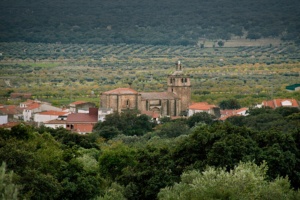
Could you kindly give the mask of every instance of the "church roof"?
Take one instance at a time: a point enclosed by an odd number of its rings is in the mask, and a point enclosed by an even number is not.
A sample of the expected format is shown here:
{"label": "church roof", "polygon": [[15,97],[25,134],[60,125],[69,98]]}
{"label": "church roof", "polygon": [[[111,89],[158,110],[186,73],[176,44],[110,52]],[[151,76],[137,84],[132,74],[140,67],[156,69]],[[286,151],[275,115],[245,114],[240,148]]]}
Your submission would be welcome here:
{"label": "church roof", "polygon": [[131,88],[118,88],[116,89],[104,92],[102,93],[105,94],[138,94],[138,92]]}
{"label": "church roof", "polygon": [[178,99],[178,96],[175,94],[171,92],[149,92],[145,93],[147,92],[142,92],[141,94],[140,92],[142,99],[154,100],[161,99]]}

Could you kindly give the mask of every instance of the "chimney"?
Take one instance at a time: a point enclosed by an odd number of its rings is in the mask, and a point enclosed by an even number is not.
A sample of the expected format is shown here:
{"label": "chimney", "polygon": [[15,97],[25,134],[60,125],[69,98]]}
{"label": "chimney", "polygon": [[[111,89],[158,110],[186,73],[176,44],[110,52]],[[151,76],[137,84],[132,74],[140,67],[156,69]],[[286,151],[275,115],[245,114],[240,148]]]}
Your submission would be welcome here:
{"label": "chimney", "polygon": [[90,106],[89,111],[89,115],[93,115],[96,116],[94,115],[98,116],[98,108],[94,107],[96,108],[91,108]]}

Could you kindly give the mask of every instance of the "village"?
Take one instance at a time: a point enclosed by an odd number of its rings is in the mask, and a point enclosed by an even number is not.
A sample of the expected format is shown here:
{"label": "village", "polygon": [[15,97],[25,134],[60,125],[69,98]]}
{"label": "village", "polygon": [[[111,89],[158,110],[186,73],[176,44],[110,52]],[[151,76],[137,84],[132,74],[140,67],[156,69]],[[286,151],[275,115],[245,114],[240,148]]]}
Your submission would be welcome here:
{"label": "village", "polygon": [[[211,115],[217,120],[225,121],[228,118],[234,116],[246,116],[250,108],[245,107],[234,109],[220,109],[220,107],[209,102],[195,102],[191,101],[192,88],[190,75],[184,73],[184,68],[179,60],[175,65],[174,73],[167,75],[167,91],[163,92],[139,92],[131,88],[130,84],[128,88],[118,88],[104,92],[100,96],[100,105],[98,109],[95,103],[83,101],[76,101],[63,108],[53,106],[48,102],[41,101],[37,99],[28,99],[31,95],[29,94],[12,93],[10,98],[28,98],[23,102],[18,105],[0,105],[0,127],[6,128],[10,128],[20,123],[27,123],[38,127],[43,126],[56,129],[61,127],[76,133],[83,134],[91,133],[96,123],[100,121],[105,121],[105,116],[116,112],[120,113],[126,110],[138,110],[140,114],[144,114],[148,116],[152,122],[160,123],[160,118],[165,117],[170,117],[171,119],[182,118],[187,118],[192,116],[197,113],[205,112]],[[274,109],[280,107],[294,107],[299,108],[299,102],[295,99],[287,99],[276,99],[266,100],[255,105],[256,108],[267,107]],[[300,84],[294,84],[285,88],[291,92],[300,90]]]}

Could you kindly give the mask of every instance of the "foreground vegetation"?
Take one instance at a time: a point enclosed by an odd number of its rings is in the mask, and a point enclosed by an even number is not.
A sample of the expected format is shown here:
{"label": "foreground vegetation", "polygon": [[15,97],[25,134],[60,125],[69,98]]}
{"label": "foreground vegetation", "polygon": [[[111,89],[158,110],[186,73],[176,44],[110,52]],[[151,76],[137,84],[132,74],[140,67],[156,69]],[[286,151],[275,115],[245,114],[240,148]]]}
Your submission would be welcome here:
{"label": "foreground vegetation", "polygon": [[250,110],[249,115],[230,118],[225,122],[217,122],[209,115],[205,113],[199,113],[187,119],[180,119],[173,121],[167,118],[162,119],[162,124],[158,125],[153,123],[144,115],[137,116],[135,112],[116,113],[109,115],[107,121],[98,123],[92,134],[82,135],[71,133],[64,129],[36,128],[20,124],[10,130],[0,129],[0,160],[6,163],[1,166],[2,176],[0,183],[0,191],[10,199],[17,195],[21,199],[150,199],[188,199],[194,197],[198,199],[223,199],[244,197],[244,199],[300,199],[297,190],[300,184],[299,167],[300,145],[300,111],[296,108],[281,108],[274,110],[266,108]]}

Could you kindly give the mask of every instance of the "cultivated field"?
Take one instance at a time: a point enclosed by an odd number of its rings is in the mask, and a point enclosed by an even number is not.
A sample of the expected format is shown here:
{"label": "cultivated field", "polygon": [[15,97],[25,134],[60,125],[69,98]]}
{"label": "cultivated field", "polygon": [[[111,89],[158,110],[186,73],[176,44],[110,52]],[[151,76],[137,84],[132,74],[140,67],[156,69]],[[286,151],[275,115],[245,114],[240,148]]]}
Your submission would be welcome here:
{"label": "cultivated field", "polygon": [[237,98],[243,105],[248,106],[273,97],[294,97],[300,99],[299,93],[289,93],[285,91],[285,86],[292,84],[299,83],[300,65],[300,47],[292,44],[270,44],[263,46],[226,47],[211,48],[207,47],[202,48],[194,46],[156,46],[134,45],[103,45],[45,44],[18,43],[0,43],[1,60],[0,64],[1,76],[0,82],[2,103],[7,103],[5,97],[10,91],[21,92],[31,92],[36,98],[49,100],[58,105],[64,105],[72,101],[82,99],[99,103],[99,94],[104,91],[120,87],[128,87],[128,83],[132,83],[132,87],[138,91],[161,91],[166,90],[166,76],[174,70],[175,63],[180,59],[185,68],[185,72],[192,76],[193,91],[192,100],[197,101],[206,101],[216,104],[222,100],[230,98]]}

